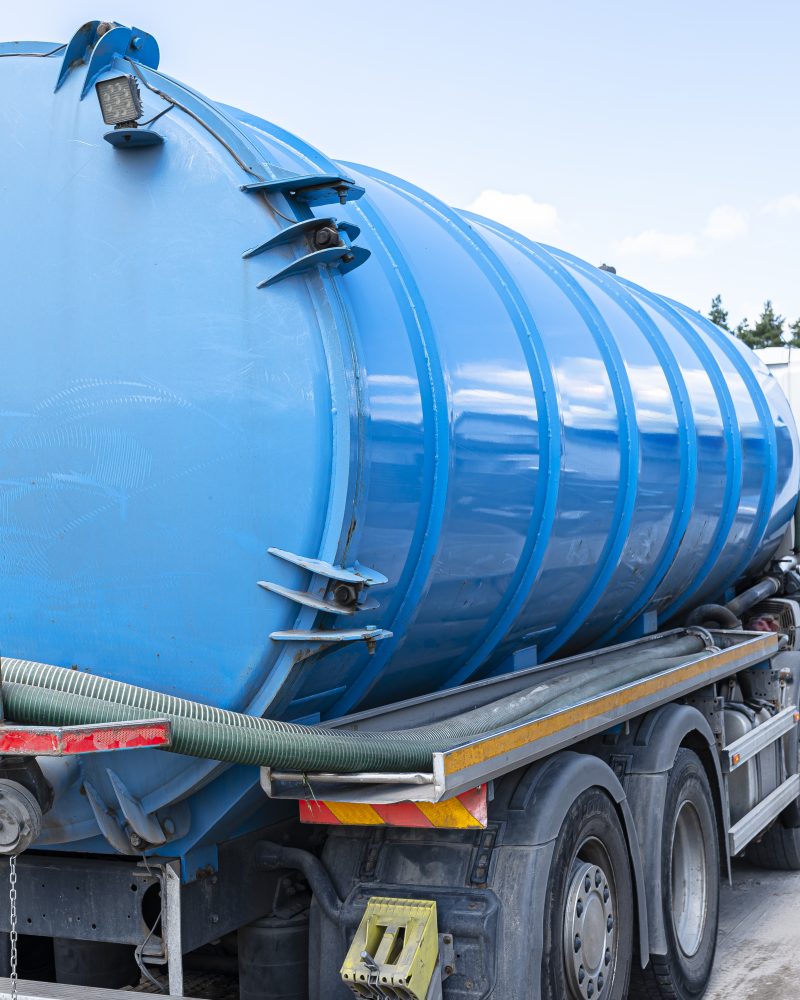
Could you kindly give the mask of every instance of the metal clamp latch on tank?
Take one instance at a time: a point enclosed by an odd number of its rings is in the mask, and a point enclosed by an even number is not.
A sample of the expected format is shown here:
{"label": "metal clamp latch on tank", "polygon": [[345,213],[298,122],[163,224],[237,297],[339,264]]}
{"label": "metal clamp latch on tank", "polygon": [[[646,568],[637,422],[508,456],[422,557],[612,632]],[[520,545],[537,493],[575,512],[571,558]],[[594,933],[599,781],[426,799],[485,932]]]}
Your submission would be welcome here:
{"label": "metal clamp latch on tank", "polygon": [[88,67],[80,97],[82,101],[101,74],[113,67],[115,59],[126,57],[135,58],[137,63],[152,68],[158,68],[160,55],[158,45],[153,35],[134,27],[127,27],[116,22],[103,22],[95,20],[86,23],[76,32],[66,47],[55,88],[58,92],[71,71],[83,65]]}
{"label": "metal clamp latch on tank", "polygon": [[305,241],[311,250],[271,276],[259,282],[256,287],[262,288],[276,283],[284,278],[305,272],[321,265],[334,265],[343,274],[363,264],[370,257],[370,250],[352,245],[360,233],[360,228],[350,223],[340,222],[333,218],[311,218],[291,225],[263,243],[247,250],[242,255],[244,259],[249,259],[275,247],[293,243],[300,240]]}
{"label": "metal clamp latch on tank", "polygon": [[[319,611],[340,615],[353,615],[362,611],[377,609],[380,604],[366,594],[368,588],[385,584],[389,581],[385,576],[356,562],[350,567],[337,566],[320,559],[301,556],[275,547],[269,547],[269,554],[306,570],[316,576],[326,578],[328,582],[320,593],[294,590],[270,581],[258,581],[259,586],[270,592]],[[290,641],[310,641],[332,643],[355,641],[366,641],[371,652],[378,640],[392,637],[392,632],[372,626],[367,626],[362,628],[327,630],[284,630],[271,633],[271,639]]]}

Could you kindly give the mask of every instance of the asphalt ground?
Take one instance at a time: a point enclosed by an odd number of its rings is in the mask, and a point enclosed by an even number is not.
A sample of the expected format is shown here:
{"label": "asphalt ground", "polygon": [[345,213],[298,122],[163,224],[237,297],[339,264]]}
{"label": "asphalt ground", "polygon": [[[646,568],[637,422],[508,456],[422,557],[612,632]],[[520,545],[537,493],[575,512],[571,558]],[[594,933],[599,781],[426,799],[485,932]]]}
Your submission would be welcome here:
{"label": "asphalt ground", "polygon": [[715,969],[706,1000],[787,1000],[800,997],[800,872],[773,872],[736,862],[733,871],[733,886],[723,885],[721,895],[721,918]]}

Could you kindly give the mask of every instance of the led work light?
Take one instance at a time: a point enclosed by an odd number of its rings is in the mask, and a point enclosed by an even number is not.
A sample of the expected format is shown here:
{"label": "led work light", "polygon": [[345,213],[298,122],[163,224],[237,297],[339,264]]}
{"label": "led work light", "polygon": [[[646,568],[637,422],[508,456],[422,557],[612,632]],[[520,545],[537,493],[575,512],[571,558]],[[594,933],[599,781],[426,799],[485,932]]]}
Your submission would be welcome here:
{"label": "led work light", "polygon": [[114,130],[105,134],[104,138],[115,148],[138,148],[162,144],[163,137],[150,129],[139,127],[138,122],[144,111],[137,81],[133,76],[125,75],[96,82],[96,90],[103,119],[106,124],[114,126]]}
{"label": "led work light", "polygon": [[134,77],[126,75],[101,81],[96,84],[96,90],[104,122],[109,125],[120,127],[124,125],[132,127],[142,115],[143,109],[138,85]]}

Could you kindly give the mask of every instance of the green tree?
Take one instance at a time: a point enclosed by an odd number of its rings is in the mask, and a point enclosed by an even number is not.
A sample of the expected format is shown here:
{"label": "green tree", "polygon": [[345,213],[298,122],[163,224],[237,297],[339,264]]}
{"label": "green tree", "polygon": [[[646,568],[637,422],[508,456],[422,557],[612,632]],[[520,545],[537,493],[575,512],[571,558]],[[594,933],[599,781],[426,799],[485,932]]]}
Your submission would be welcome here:
{"label": "green tree", "polygon": [[789,338],[787,342],[788,346],[796,348],[800,348],[800,317],[788,326]]}
{"label": "green tree", "polygon": [[717,294],[712,300],[711,307],[707,317],[718,326],[727,331],[731,331],[728,323],[729,313],[724,308],[722,304],[721,295]]}
{"label": "green tree", "polygon": [[762,346],[757,340],[753,331],[749,325],[749,321],[745,318],[739,322],[733,332],[735,336],[743,341],[748,347],[755,348]]}
{"label": "green tree", "polygon": [[762,313],[754,327],[753,333],[760,342],[760,347],[785,346],[784,331],[784,317],[776,315],[771,300],[766,300]]}
{"label": "green tree", "polygon": [[777,346],[785,346],[786,342],[784,338],[784,317],[776,314],[771,301],[767,300],[760,316],[752,329],[746,319],[742,320],[733,331],[735,335],[750,347],[754,349]]}

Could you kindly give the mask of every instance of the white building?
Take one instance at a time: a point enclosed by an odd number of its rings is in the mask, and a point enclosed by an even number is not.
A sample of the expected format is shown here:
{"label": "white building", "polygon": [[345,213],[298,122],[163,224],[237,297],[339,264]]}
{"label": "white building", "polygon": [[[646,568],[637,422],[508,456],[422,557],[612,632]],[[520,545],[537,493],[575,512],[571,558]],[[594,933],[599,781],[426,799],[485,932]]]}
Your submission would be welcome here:
{"label": "white building", "polygon": [[770,347],[761,349],[755,352],[767,366],[783,389],[790,403],[795,416],[800,424],[800,349],[787,347]]}

